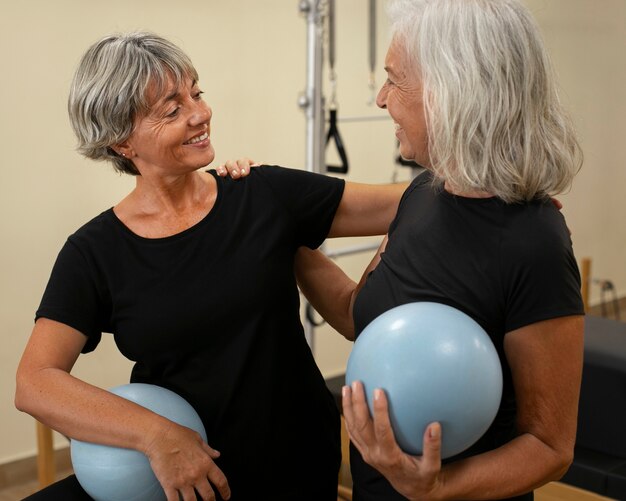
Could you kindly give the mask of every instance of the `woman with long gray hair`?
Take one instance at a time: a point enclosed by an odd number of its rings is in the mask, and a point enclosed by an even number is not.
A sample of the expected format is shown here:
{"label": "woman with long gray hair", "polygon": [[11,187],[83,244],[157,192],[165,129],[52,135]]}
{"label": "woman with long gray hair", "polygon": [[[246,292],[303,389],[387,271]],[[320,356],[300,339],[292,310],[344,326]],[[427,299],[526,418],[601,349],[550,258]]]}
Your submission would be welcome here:
{"label": "woman with long gray hair", "polygon": [[354,501],[502,499],[531,500],[535,488],[563,476],[573,459],[583,347],[583,306],[580,293],[580,278],[566,222],[549,198],[569,188],[583,158],[573,128],[559,100],[556,83],[537,28],[527,9],[517,0],[393,0],[389,8],[393,35],[384,65],[388,75],[376,102],[393,117],[402,156],[427,168],[405,192],[387,236],[358,286],[320,253],[301,250],[296,261],[299,284],[317,310],[348,338],[354,338],[376,317],[395,306],[416,301],[440,302],[461,310],[480,323],[495,344],[503,368],[504,388],[498,415],[484,436],[466,451],[442,462],[439,449],[446,424],[432,423],[424,430],[423,456],[405,455],[393,437],[385,391],[374,390],[373,417],[369,413],[361,383],[343,389],[343,410],[351,442],[351,468],[354,484]]}

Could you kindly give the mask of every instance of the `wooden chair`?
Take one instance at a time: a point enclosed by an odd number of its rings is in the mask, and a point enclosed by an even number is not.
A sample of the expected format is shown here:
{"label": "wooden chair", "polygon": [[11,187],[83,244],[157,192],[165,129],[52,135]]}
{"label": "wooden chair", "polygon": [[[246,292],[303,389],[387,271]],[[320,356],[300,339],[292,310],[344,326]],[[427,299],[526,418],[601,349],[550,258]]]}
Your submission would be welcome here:
{"label": "wooden chair", "polygon": [[351,484],[351,480],[349,477],[349,447],[350,441],[346,430],[343,416],[341,416],[341,447],[342,459],[339,483],[338,486],[338,501],[352,501],[352,488],[346,484]]}
{"label": "wooden chair", "polygon": [[43,488],[49,485],[55,481],[55,468],[53,442],[52,430],[38,421],[37,420],[36,425],[37,447],[38,451],[37,456],[37,466],[39,487]]}

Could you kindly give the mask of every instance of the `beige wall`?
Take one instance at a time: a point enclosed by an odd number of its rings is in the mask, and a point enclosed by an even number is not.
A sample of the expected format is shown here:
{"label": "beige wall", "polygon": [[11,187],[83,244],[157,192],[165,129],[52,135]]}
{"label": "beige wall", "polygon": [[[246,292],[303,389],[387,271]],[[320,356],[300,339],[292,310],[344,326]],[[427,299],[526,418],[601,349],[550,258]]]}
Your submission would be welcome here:
{"label": "beige wall", "polygon": [[[298,13],[298,0],[194,0],[180,5],[162,0],[87,2],[80,0],[27,0],[0,3],[0,93],[1,97],[0,135],[3,157],[0,172],[0,236],[0,313],[3,347],[0,354],[0,464],[35,453],[33,420],[13,409],[14,371],[32,326],[32,318],[57,253],[68,234],[95,215],[116,203],[132,186],[132,179],[115,175],[107,165],[84,160],[73,151],[73,139],[66,116],[65,101],[73,69],[84,48],[102,35],[117,30],[149,29],[171,38],[190,54],[199,71],[207,99],[214,111],[213,136],[218,162],[242,155],[265,161],[301,168],[304,157],[304,116],[295,103],[305,84],[305,23]],[[626,292],[626,271],[623,260],[626,226],[620,220],[625,211],[623,188],[626,174],[621,164],[624,156],[626,71],[623,47],[626,43],[626,4],[621,0],[528,0],[544,29],[561,78],[565,97],[571,105],[582,135],[587,161],[571,193],[561,197],[579,256],[591,255],[597,275],[614,280],[621,293]],[[369,106],[365,0],[338,0],[338,63],[340,114],[345,116],[382,113]],[[352,165],[351,180],[369,182],[388,182],[393,174],[394,138],[389,121],[364,124],[343,124],[342,131]],[[80,358],[75,374],[105,388],[127,381],[131,363],[121,358],[108,337],[95,353]],[[325,375],[342,372],[351,345],[325,327],[316,334],[316,357]],[[369,254],[339,260],[356,279],[369,259]],[[378,57],[381,68],[386,42],[385,24],[381,18]],[[354,240],[329,244],[334,247],[362,242]],[[385,78],[379,68],[377,78],[379,84]],[[407,173],[399,169],[399,176],[407,179]],[[65,442],[57,436],[57,447]]]}

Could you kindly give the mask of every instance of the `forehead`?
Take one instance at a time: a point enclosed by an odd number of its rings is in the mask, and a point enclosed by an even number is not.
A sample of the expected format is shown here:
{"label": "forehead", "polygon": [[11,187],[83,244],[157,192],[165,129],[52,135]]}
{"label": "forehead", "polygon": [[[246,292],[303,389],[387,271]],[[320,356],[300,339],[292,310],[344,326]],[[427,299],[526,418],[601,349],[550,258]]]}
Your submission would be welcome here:
{"label": "forehead", "polygon": [[410,56],[404,43],[396,37],[394,37],[388,48],[385,60],[385,69],[389,75],[399,79],[404,79],[409,80],[417,84],[421,85],[422,79],[421,68],[418,61],[414,58]]}
{"label": "forehead", "polygon": [[407,61],[406,52],[402,43],[395,38],[394,37],[388,48],[385,60],[385,65],[388,72],[400,73],[404,73],[406,69],[406,65]]}
{"label": "forehead", "polygon": [[146,87],[145,94],[145,99],[150,107],[157,105],[172,99],[184,89],[192,87],[195,83],[193,76],[188,75],[177,78],[169,72],[162,78],[154,78],[149,81]]}

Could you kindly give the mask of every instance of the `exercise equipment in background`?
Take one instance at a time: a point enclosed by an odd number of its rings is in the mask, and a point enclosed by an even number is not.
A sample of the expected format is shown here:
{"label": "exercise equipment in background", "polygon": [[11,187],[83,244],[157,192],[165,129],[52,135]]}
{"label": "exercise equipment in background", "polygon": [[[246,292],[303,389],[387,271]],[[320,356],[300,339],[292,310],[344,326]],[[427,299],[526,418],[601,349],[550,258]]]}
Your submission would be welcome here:
{"label": "exercise equipment in background", "polygon": [[[75,440],[71,440],[71,456],[74,472],[83,489],[96,501],[166,501],[166,496],[151,468],[148,458],[142,453],[136,450],[113,447]],[[111,392],[149,409],[181,425],[197,431],[206,442],[207,438],[203,424],[193,407],[181,397],[172,391],[155,385],[139,383],[132,383],[112,388]]]}
{"label": "exercise equipment in background", "polygon": [[388,398],[390,419],[397,442],[405,452],[415,455],[422,454],[424,432],[430,423],[440,422],[442,430],[442,458],[451,457],[469,448],[487,431],[498,411],[502,393],[502,370],[497,352],[489,337],[479,324],[463,312],[443,304],[428,302],[416,302],[395,307],[374,319],[357,338],[347,364],[346,381],[348,385],[357,380],[363,383],[370,411],[373,415],[373,389],[382,388]]}
{"label": "exercise equipment in background", "polygon": [[369,45],[368,49],[369,75],[369,87],[371,95],[368,104],[371,105],[375,104],[377,91],[375,79],[376,65],[376,26],[377,22],[376,11],[376,0],[369,0],[368,21],[368,25]]}
{"label": "exercise equipment in background", "polygon": [[331,95],[329,105],[329,126],[326,137],[326,149],[330,142],[334,143],[341,162],[341,165],[336,165],[326,164],[326,172],[347,174],[349,167],[347,155],[338,127],[336,90],[337,84],[337,80],[335,68],[336,55],[335,44],[335,0],[328,0],[328,14],[327,18],[328,24],[328,47],[329,69],[329,77],[331,89]]}

